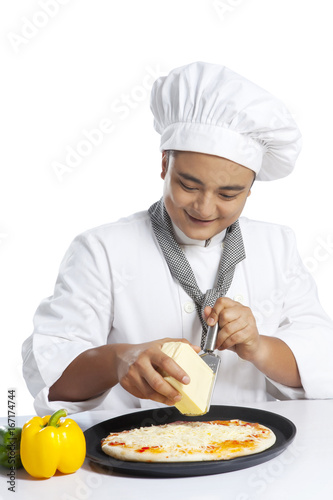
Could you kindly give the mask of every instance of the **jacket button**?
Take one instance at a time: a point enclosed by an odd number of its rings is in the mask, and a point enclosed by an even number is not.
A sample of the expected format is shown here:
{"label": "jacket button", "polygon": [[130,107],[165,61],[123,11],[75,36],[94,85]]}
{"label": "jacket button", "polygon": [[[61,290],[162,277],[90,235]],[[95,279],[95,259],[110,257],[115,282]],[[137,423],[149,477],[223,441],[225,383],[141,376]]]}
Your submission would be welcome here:
{"label": "jacket button", "polygon": [[239,294],[237,296],[236,294],[233,298],[233,300],[242,304],[243,304],[244,299],[243,295]]}
{"label": "jacket button", "polygon": [[192,313],[195,309],[195,303],[193,302],[187,302],[184,304],[184,308],[185,312],[190,313]]}

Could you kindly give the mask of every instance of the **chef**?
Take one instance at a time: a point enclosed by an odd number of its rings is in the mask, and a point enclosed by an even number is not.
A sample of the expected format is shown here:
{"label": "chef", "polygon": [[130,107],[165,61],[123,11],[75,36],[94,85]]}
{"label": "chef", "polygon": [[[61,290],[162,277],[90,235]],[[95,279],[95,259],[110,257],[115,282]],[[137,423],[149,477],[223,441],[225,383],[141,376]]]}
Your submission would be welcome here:
{"label": "chef", "polygon": [[167,339],[188,342],[197,353],[203,344],[208,326],[218,322],[219,330],[216,347],[221,363],[212,404],[240,404],[279,398],[333,398],[333,323],[320,306],[314,282],[300,259],[292,230],[288,227],[250,220],[241,215],[254,181],[271,181],[288,175],[293,169],[301,147],[300,133],[292,117],[280,101],[256,85],[226,67],[198,62],[174,70],[154,83],[150,100],[155,128],[161,137],[163,197],[147,210],[109,224],[89,230],[75,238],[62,261],[53,296],[43,300],[35,314],[33,334],[24,342],[22,351],[24,377],[34,398],[36,413],[45,414],[64,406],[72,413],[85,410],[108,409],[112,415],[133,409],[175,404],[182,396],[161,377],[161,369],[185,384],[189,383],[188,374],[160,349]]}

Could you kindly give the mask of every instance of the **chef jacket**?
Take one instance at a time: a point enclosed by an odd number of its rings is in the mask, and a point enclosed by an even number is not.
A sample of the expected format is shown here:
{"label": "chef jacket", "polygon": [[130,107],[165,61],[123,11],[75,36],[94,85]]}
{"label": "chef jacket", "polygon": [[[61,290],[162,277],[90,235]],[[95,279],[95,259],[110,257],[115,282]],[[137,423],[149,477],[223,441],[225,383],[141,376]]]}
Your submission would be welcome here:
{"label": "chef jacket", "polygon": [[[62,261],[53,296],[42,301],[35,314],[33,334],[23,343],[23,373],[29,389],[35,399],[35,408],[38,414],[49,413],[63,406],[71,413],[87,410],[109,410],[111,415],[124,413],[132,409],[164,406],[155,402],[134,397],[118,384],[98,397],[80,402],[48,401],[48,390],[73,360],[85,350],[112,343],[136,344],[164,338],[185,338],[194,344],[200,345],[202,327],[193,301],[172,276],[153,232],[148,212],[144,211],[112,223],[89,230],[75,238]],[[234,278],[226,296],[251,308],[260,334],[276,337],[284,341],[291,349],[296,359],[303,388],[291,388],[269,379],[250,362],[242,360],[231,350],[218,351],[221,361],[213,397],[212,404],[241,404],[272,399],[333,398],[333,323],[320,306],[314,281],[302,263],[297,250],[294,234],[289,227],[239,218],[247,258],[236,266]],[[206,247],[204,241],[190,239],[175,226],[176,238],[190,263],[202,292],[214,286],[222,251],[225,232],[215,235]]]}

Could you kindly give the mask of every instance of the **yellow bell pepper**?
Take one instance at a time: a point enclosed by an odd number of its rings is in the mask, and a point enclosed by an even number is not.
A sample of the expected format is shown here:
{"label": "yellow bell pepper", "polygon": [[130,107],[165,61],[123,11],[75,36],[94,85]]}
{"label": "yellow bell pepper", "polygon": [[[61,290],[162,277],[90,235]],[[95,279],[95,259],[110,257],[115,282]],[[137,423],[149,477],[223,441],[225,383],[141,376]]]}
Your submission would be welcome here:
{"label": "yellow bell pepper", "polygon": [[72,473],[79,469],[82,465],[84,461],[86,452],[86,443],[84,435],[81,429],[75,421],[69,418],[65,419],[61,417],[67,417],[67,411],[63,409],[56,411],[52,416],[34,417],[24,424],[22,431],[20,450],[22,464],[26,471],[32,476],[38,478],[48,478],[53,476],[57,470],[65,474]]}

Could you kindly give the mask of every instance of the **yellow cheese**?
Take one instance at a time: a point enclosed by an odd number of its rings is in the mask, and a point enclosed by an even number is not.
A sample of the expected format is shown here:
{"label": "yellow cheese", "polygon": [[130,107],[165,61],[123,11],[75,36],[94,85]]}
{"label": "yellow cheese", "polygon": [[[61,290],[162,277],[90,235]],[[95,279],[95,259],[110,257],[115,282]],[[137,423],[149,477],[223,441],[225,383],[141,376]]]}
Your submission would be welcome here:
{"label": "yellow cheese", "polygon": [[173,359],[187,374],[190,378],[190,383],[185,385],[170,376],[164,376],[165,380],[169,382],[182,396],[182,400],[174,405],[182,413],[188,415],[201,415],[207,413],[211,389],[213,384],[214,374],[212,370],[188,344],[180,342],[167,342],[162,347],[162,351]]}

